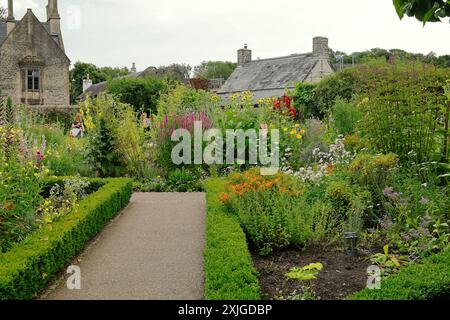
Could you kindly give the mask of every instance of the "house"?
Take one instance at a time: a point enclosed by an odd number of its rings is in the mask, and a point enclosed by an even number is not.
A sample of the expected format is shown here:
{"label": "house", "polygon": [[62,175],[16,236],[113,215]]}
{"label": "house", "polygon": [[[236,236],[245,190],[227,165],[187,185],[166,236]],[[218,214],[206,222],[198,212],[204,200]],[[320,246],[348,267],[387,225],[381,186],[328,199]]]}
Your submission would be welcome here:
{"label": "house", "polygon": [[330,50],[328,46],[328,39],[324,37],[315,37],[313,40],[313,50],[311,53],[299,54],[294,54],[289,56],[265,59],[252,60],[252,51],[245,45],[243,49],[238,50],[238,66],[222,87],[218,90],[217,94],[222,97],[222,101],[228,101],[233,94],[251,91],[254,95],[256,101],[262,98],[277,97],[283,96],[287,90],[295,89],[295,83],[304,82],[317,83],[326,76],[334,73],[335,71],[329,60]]}
{"label": "house", "polygon": [[14,19],[13,0],[8,0],[8,16],[6,21],[0,21],[0,91],[2,95],[10,96],[15,104],[21,103],[38,107],[64,108],[70,106],[70,78],[69,73],[70,61],[65,52],[63,39],[60,26],[60,19],[57,0],[49,0],[47,7],[47,22],[40,22],[30,8],[21,20]]}

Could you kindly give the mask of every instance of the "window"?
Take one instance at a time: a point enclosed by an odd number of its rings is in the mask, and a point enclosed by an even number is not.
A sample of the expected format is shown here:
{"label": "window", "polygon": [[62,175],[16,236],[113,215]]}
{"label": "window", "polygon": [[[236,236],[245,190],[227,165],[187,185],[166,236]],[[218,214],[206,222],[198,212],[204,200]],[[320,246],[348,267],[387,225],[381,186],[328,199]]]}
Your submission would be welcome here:
{"label": "window", "polygon": [[26,85],[27,91],[39,91],[40,89],[40,70],[38,69],[27,69],[26,72]]}

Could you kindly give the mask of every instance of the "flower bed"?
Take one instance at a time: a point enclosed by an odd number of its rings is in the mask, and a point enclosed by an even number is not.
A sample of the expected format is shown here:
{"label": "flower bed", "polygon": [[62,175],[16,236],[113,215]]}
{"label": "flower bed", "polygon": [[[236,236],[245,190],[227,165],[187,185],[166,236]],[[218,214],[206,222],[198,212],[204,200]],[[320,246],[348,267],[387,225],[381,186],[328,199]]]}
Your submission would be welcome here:
{"label": "flower bed", "polygon": [[[88,179],[94,185],[102,185],[98,190],[79,202],[77,208],[57,221],[40,229],[5,254],[0,255],[0,300],[14,300],[31,299],[46,285],[52,276],[62,268],[83,248],[86,243],[102,229],[107,221],[113,217],[128,203],[132,193],[132,179]],[[53,179],[47,184],[53,184],[63,181],[60,179]]]}

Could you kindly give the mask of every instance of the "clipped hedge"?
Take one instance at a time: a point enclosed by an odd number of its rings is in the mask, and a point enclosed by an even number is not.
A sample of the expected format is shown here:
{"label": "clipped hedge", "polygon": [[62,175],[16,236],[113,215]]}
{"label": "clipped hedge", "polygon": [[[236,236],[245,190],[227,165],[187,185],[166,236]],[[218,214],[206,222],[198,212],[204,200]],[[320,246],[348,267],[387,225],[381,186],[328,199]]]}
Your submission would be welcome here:
{"label": "clipped hedge", "polygon": [[[29,237],[5,254],[0,255],[0,300],[23,300],[32,299],[39,291],[45,287],[51,277],[61,270],[85,245],[95,235],[103,228],[107,221],[116,215],[128,203],[132,193],[132,179],[87,179],[93,184],[100,188],[80,202],[77,208],[59,220],[37,231]],[[62,179],[52,179],[49,183],[61,183]]]}
{"label": "clipped hedge", "polygon": [[220,179],[212,179],[206,182],[207,200],[207,220],[206,235],[207,247],[205,253],[205,298],[208,300],[260,300],[260,290],[257,273],[253,266],[245,235],[239,223],[225,212],[223,206],[218,199],[219,194],[225,190],[224,181]]}
{"label": "clipped hedge", "polygon": [[444,252],[430,257],[426,259],[421,263],[411,265],[400,270],[400,272],[387,278],[382,281],[382,288],[379,290],[372,290],[366,289],[349,297],[348,300],[429,300],[450,299],[450,249]]}

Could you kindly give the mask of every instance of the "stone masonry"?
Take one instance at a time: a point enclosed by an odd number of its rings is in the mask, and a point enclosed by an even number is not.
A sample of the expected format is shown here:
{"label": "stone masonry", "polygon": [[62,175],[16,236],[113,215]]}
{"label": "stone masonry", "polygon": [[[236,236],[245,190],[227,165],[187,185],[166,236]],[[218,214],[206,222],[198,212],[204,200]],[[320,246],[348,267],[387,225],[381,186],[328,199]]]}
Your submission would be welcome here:
{"label": "stone masonry", "polygon": [[70,78],[69,73],[70,61],[65,53],[59,23],[60,18],[57,12],[57,0],[50,0],[47,10],[49,14],[47,23],[40,22],[30,8],[20,22],[9,19],[15,26],[8,31],[5,38],[0,40],[0,91],[2,95],[10,96],[15,104],[21,103],[38,108],[67,108],[70,104]]}

